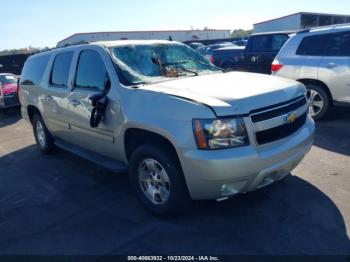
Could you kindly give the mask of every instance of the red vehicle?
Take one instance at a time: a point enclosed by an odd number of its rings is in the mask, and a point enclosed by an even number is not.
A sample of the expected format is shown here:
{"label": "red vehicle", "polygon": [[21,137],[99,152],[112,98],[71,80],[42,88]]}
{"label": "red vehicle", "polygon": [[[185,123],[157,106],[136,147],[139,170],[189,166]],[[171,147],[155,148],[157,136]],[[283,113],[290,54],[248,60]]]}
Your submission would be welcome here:
{"label": "red vehicle", "polygon": [[15,75],[8,73],[0,73],[0,109],[5,110],[11,107],[15,107],[20,105],[18,97],[18,83],[17,78]]}

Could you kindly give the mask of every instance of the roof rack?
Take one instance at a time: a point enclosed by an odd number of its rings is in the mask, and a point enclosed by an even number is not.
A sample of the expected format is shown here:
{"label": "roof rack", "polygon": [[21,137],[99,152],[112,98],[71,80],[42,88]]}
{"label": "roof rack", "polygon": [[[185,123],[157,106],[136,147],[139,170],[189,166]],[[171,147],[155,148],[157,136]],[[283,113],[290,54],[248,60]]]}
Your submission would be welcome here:
{"label": "roof rack", "polygon": [[65,44],[61,46],[56,46],[59,47],[65,47],[79,45],[85,44],[89,44],[92,42],[83,40],[81,41],[70,43]]}

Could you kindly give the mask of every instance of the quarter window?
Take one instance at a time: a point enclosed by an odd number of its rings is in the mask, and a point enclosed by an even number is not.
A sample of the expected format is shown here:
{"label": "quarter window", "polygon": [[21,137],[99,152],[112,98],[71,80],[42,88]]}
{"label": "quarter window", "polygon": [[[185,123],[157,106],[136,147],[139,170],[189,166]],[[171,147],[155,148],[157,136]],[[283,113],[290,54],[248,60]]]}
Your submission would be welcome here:
{"label": "quarter window", "polygon": [[107,82],[108,78],[107,72],[103,61],[100,55],[96,51],[90,50],[86,50],[81,52],[79,59],[76,76],[75,85],[77,88],[92,89],[97,89],[104,90]]}
{"label": "quarter window", "polygon": [[43,76],[45,70],[49,61],[50,57],[50,55],[39,55],[41,56],[36,56],[28,59],[24,66],[21,76],[20,80],[20,84],[25,85],[39,85]]}
{"label": "quarter window", "polygon": [[322,35],[317,35],[313,36],[305,37],[302,41],[298,48],[296,53],[297,55],[308,56],[322,56],[323,54],[324,45],[321,43],[324,43],[325,37]]}
{"label": "quarter window", "polygon": [[64,52],[66,53],[61,53],[56,56],[54,62],[51,74],[50,83],[51,85],[63,87],[67,87],[68,85],[68,81],[71,64],[73,56],[73,52]]}

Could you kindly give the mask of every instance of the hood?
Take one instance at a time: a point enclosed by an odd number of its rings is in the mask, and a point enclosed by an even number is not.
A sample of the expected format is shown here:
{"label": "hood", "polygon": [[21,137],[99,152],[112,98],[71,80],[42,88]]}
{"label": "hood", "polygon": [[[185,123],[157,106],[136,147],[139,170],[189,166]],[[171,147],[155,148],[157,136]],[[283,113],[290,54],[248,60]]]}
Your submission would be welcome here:
{"label": "hood", "polygon": [[10,94],[17,93],[18,91],[18,84],[16,83],[5,83],[5,85],[4,83],[2,87],[3,93],[4,95],[8,95]]}
{"label": "hood", "polygon": [[303,85],[295,81],[273,76],[258,74],[239,72],[232,72],[228,73],[221,73],[204,75],[200,76],[183,78],[145,86],[140,88],[160,92],[205,104],[209,106],[215,111],[218,116],[248,114],[250,111],[290,100],[294,98],[305,94],[305,89]]}

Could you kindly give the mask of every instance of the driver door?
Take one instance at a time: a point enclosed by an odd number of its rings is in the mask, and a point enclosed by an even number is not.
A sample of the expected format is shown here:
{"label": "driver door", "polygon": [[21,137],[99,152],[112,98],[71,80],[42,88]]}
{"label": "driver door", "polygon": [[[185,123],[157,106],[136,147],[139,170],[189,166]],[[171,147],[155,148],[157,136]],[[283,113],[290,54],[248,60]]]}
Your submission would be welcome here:
{"label": "driver door", "polygon": [[104,92],[108,93],[110,86],[106,83],[110,83],[106,66],[100,54],[97,50],[89,49],[85,49],[80,52],[77,64],[75,78],[72,90],[68,97],[69,123],[70,134],[69,139],[71,143],[83,148],[103,155],[107,155],[113,150],[114,138],[113,128],[104,121],[96,128],[92,128],[90,125],[90,120],[93,108],[92,101],[88,98],[94,95]]}

